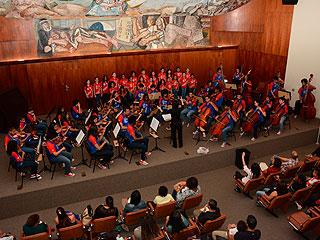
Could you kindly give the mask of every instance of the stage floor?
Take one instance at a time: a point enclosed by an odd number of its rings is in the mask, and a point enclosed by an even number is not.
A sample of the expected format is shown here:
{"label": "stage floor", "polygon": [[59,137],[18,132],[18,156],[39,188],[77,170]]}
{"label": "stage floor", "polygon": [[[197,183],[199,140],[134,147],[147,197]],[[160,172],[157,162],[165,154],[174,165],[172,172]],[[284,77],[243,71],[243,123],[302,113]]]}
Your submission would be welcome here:
{"label": "stage floor", "polygon": [[[223,148],[220,147],[222,141],[216,142],[201,141],[196,146],[196,141],[192,139],[193,124],[189,128],[183,127],[183,133],[184,147],[176,149],[169,145],[169,140],[170,132],[165,130],[163,125],[160,127],[158,145],[167,152],[154,151],[148,159],[149,166],[139,166],[134,163],[140,159],[139,155],[134,156],[131,164],[122,159],[115,159],[115,163],[109,169],[103,170],[97,168],[93,174],[91,169],[81,164],[75,171],[76,176],[72,178],[65,177],[63,170],[57,170],[52,181],[50,172],[41,172],[42,180],[38,181],[27,178],[25,180],[23,189],[17,191],[17,187],[20,182],[20,177],[18,177],[18,182],[14,182],[14,170],[8,171],[8,157],[4,151],[0,152],[1,161],[0,174],[1,178],[0,185],[1,190],[0,197],[4,204],[1,204],[0,211],[6,209],[14,199],[18,199],[22,197],[27,201],[29,199],[36,203],[31,211],[38,208],[45,209],[61,204],[59,200],[63,200],[59,195],[59,191],[68,191],[70,196],[68,203],[77,202],[76,199],[85,200],[82,192],[94,185],[98,184],[102,185],[101,189],[108,187],[109,194],[122,192],[139,187],[144,187],[160,183],[162,181],[170,181],[178,178],[226,167],[234,164],[235,148],[247,147],[251,152],[251,158],[253,159],[307,145],[313,144],[316,140],[317,132],[319,124],[319,120],[313,120],[308,123],[300,119],[291,119],[291,130],[286,125],[284,133],[280,136],[276,135],[277,129],[271,129],[269,137],[264,137],[264,132],[260,132],[260,137],[254,142],[250,141],[252,135],[246,135],[240,138],[236,133],[236,141],[232,138],[227,138],[230,145]],[[208,155],[201,155],[196,152],[199,146],[209,147],[210,151]],[[80,148],[73,149],[73,155],[76,160],[73,164],[77,164],[81,158],[81,153]],[[94,198],[106,195],[105,191],[100,193],[98,188],[89,198]],[[40,197],[48,194],[52,195],[52,202],[42,202]],[[149,150],[155,146],[155,140],[150,136],[149,146]],[[118,184],[126,179],[127,179],[127,185]],[[14,216],[5,214],[0,219]],[[1,140],[0,144],[3,144],[4,135],[0,135]],[[41,162],[38,169],[41,169],[43,165]],[[126,157],[130,158],[130,150]],[[86,159],[88,155],[84,150]],[[139,176],[138,180],[133,176]],[[147,135],[146,131],[143,135]],[[44,159],[48,164],[48,160]]]}

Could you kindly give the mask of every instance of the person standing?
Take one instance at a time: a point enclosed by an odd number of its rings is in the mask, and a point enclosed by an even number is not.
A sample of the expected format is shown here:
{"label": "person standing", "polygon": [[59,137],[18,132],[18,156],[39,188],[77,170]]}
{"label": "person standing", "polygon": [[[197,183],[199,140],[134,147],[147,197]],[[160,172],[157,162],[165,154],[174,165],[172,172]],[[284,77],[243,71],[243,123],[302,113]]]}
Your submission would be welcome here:
{"label": "person standing", "polygon": [[177,148],[177,143],[176,132],[178,132],[179,149],[183,147],[182,128],[181,112],[181,108],[179,108],[179,104],[180,102],[183,107],[183,101],[180,97],[180,101],[178,100],[174,100],[172,106],[173,107],[171,113],[172,118],[171,121],[171,137],[173,141],[173,147],[176,148]]}

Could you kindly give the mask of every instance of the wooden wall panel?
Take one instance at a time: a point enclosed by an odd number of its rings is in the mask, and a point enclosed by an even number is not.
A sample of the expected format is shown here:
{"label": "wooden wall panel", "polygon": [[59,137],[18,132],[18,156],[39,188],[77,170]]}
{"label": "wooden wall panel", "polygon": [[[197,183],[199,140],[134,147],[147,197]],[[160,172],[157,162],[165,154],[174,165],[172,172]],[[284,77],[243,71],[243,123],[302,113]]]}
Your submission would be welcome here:
{"label": "wooden wall panel", "polygon": [[[220,62],[224,62],[224,66],[225,74],[231,76],[236,59],[237,51],[237,47],[222,49],[209,48],[200,50],[188,50],[146,53],[136,54],[123,54],[120,56],[111,56],[102,57],[38,62],[8,64],[0,66],[0,75],[1,73],[0,85],[7,89],[17,87],[28,100],[30,105],[34,106],[38,114],[47,114],[53,106],[64,105],[68,110],[71,106],[72,99],[79,98],[84,104],[85,100],[83,89],[84,83],[86,79],[92,79],[97,76],[101,79],[103,75],[111,76],[112,72],[116,72],[120,76],[123,72],[128,76],[132,70],[136,71],[138,75],[142,68],[145,68],[148,74],[154,69],[158,74],[161,67],[169,68],[174,72],[178,65],[184,71],[188,66],[196,77],[199,82],[198,86],[204,85],[209,78],[211,72],[211,79]],[[66,85],[70,86],[67,93],[65,89]]]}
{"label": "wooden wall panel", "polygon": [[279,69],[283,78],[285,74],[286,66],[290,37],[293,12],[293,6],[283,5],[281,1],[277,0],[255,0],[236,10],[229,13],[211,18],[211,37],[210,42],[212,46],[216,46],[239,45],[238,51],[236,65],[243,65],[245,73],[248,69],[252,69],[252,75],[253,83],[256,84],[260,81],[270,81]]}

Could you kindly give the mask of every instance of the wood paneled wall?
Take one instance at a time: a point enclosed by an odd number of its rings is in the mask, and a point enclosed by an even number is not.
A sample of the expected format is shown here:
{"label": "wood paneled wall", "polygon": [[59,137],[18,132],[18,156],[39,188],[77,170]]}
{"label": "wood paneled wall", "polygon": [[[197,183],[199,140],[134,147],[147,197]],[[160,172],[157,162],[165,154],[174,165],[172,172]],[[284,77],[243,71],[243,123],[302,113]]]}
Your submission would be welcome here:
{"label": "wood paneled wall", "polygon": [[[88,78],[92,80],[97,75],[100,79],[104,75],[111,76],[112,72],[116,72],[119,75],[124,73],[128,76],[131,70],[135,70],[138,74],[142,68],[146,69],[148,74],[153,70],[158,72],[161,67],[175,71],[176,66],[180,66],[184,72],[186,67],[189,67],[196,77],[199,82],[199,86],[205,83],[215,71],[220,62],[225,62],[224,68],[225,74],[231,76],[236,61],[237,47],[225,48],[198,48],[190,49],[154,51],[137,53],[113,55],[106,56],[75,59],[47,61],[39,62],[38,61],[22,63],[17,62],[10,64],[6,64],[0,65],[0,70],[1,82],[2,90],[18,87],[22,93],[28,100],[30,105],[34,106],[38,114],[47,114],[53,106],[62,105],[69,109],[73,98],[78,98],[85,104],[85,99],[83,91],[84,82]],[[67,93],[64,85],[69,85],[69,90]]]}
{"label": "wood paneled wall", "polygon": [[271,81],[273,76],[280,70],[282,79],[284,78],[286,67],[289,44],[291,30],[293,11],[294,6],[282,5],[282,1],[278,0],[254,0],[242,7],[229,13],[211,18],[211,32],[210,39],[211,45],[215,46],[238,45],[237,65],[244,65],[244,71],[252,69],[251,76],[255,84],[260,81]]}

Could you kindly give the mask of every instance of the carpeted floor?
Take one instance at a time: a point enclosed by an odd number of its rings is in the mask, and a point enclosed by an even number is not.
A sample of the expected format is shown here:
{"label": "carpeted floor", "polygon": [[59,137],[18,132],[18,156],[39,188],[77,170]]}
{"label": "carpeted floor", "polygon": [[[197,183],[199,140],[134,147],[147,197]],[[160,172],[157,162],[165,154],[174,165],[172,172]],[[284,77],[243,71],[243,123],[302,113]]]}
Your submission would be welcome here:
{"label": "carpeted floor", "polygon": [[[280,218],[275,218],[267,212],[261,207],[257,207],[255,200],[251,200],[244,195],[233,191],[234,185],[234,181],[232,177],[236,168],[234,165],[194,175],[198,178],[203,194],[204,192],[204,199],[201,205],[204,205],[209,198],[213,198],[218,201],[218,205],[223,213],[229,215],[223,227],[225,229],[228,223],[237,223],[238,220],[245,219],[248,214],[253,214],[258,219],[258,227],[262,232],[262,240],[280,240],[303,239],[298,234],[294,232],[285,219],[286,216],[297,211],[295,205],[291,204],[287,214],[284,214],[280,211],[276,211]],[[0,228],[4,231],[9,231],[18,236],[20,233],[22,226],[25,222],[29,214],[25,214],[20,216],[2,220],[0,220]],[[184,179],[177,179],[146,187],[140,188],[141,193],[144,200],[152,200],[156,194],[157,190],[160,185],[166,185],[171,191],[174,184],[179,181]],[[65,209],[80,213],[87,204],[91,204],[94,208],[103,202],[105,197],[101,197],[85,201],[63,206]],[[51,208],[42,211],[38,211],[42,220],[46,221],[50,226],[54,227],[55,208]],[[121,199],[128,197],[133,189],[128,191],[112,194],[117,207],[121,209]],[[300,159],[304,159],[304,154],[311,152],[311,151],[318,146],[314,144],[295,149],[300,153]],[[107,182],[103,183],[105,190],[101,193],[104,195],[110,194],[109,189],[113,187]],[[262,161],[269,162],[271,156],[269,153],[267,156],[253,160],[258,162]],[[288,156],[291,151],[274,152],[282,156]],[[306,235],[311,239],[315,239],[317,237],[311,232]],[[63,191],[63,195],[71,197],[71,193]],[[87,189],[87,193],[90,197],[90,189]],[[192,216],[192,212],[188,212],[188,216]],[[163,225],[163,219],[158,222]],[[15,202],[14,204],[19,204],[19,202]],[[129,233],[123,233],[125,236]],[[126,185],[126,182],[121,183]]]}

